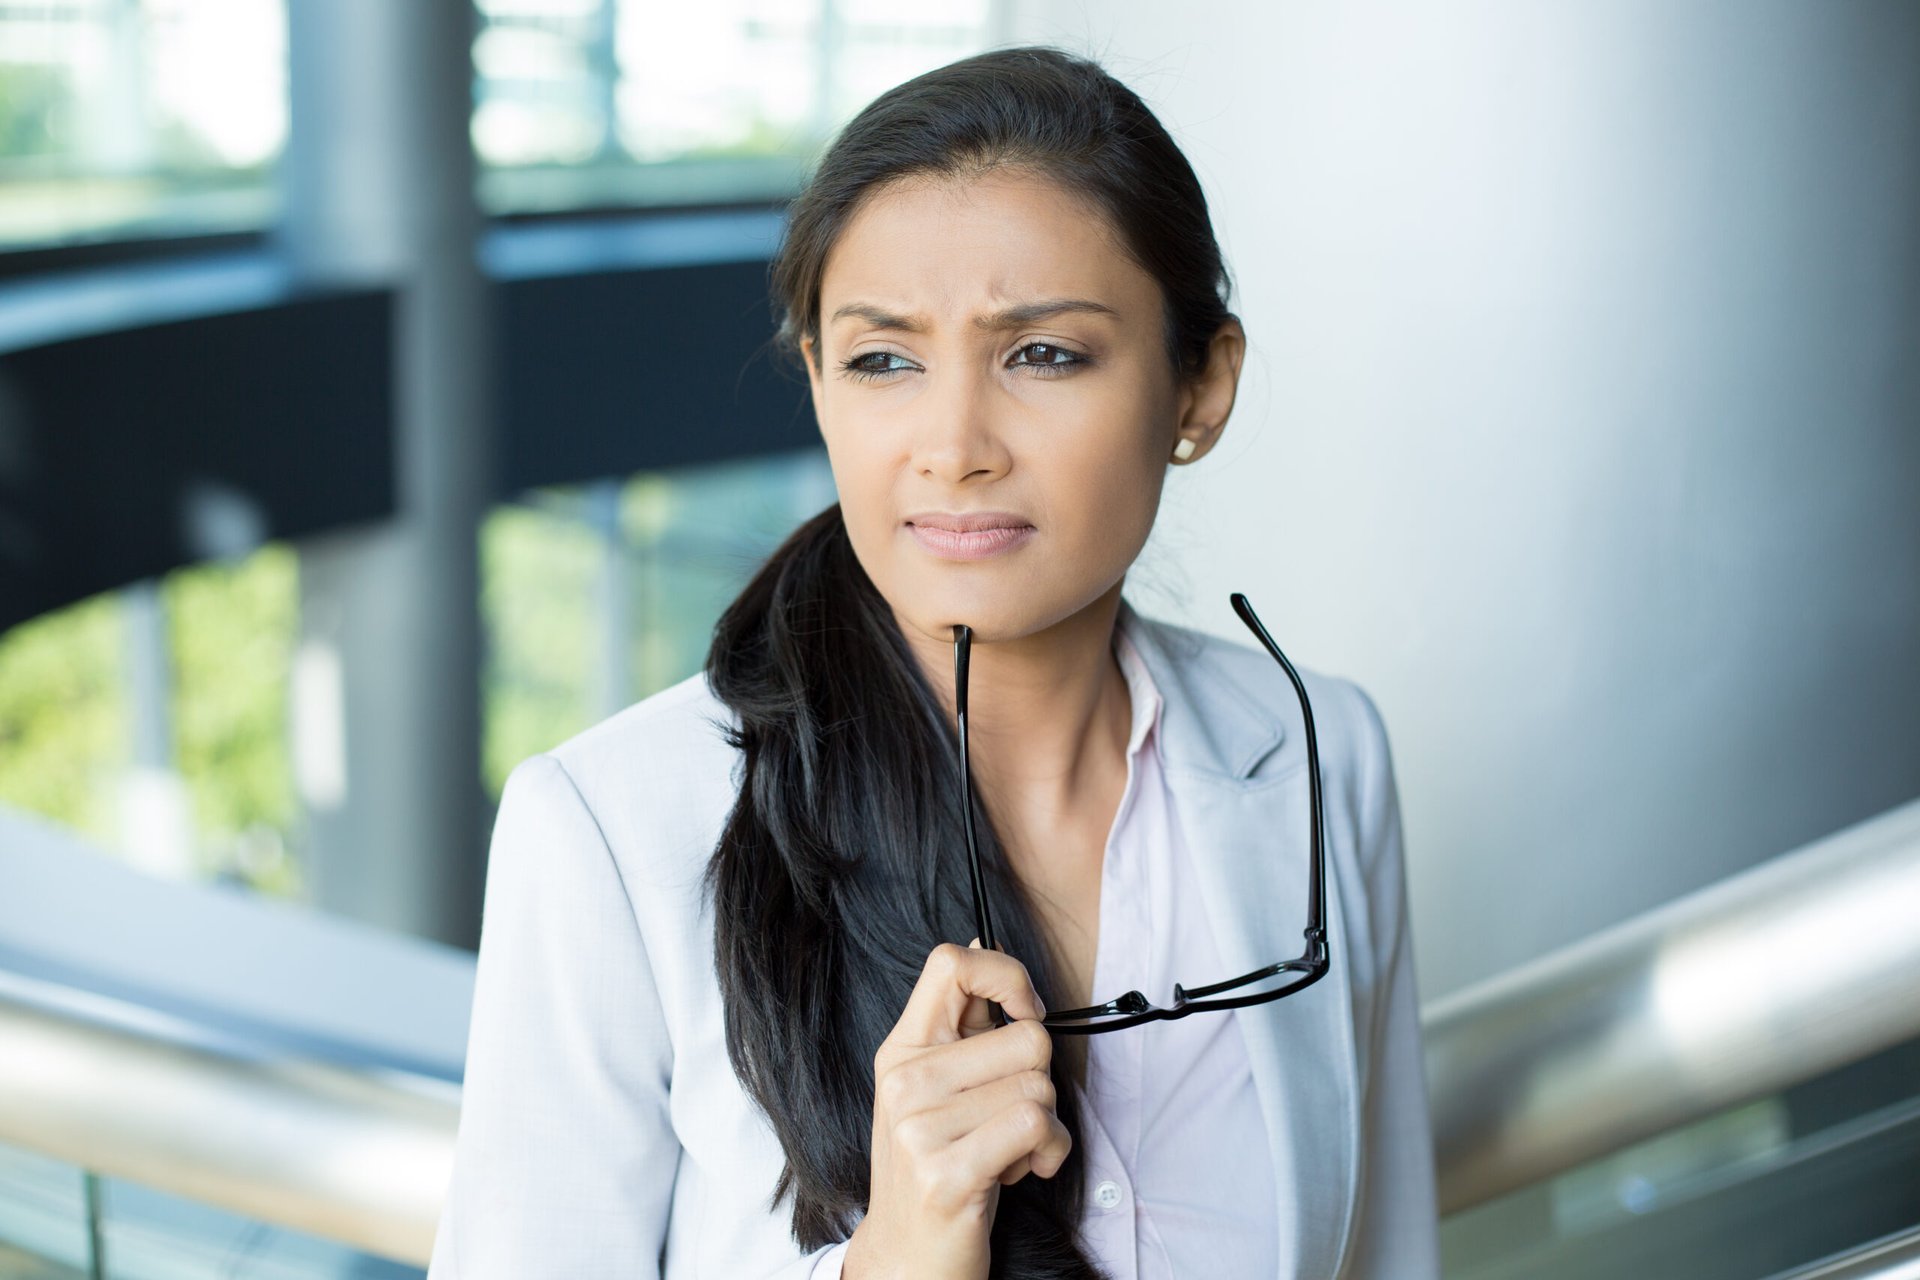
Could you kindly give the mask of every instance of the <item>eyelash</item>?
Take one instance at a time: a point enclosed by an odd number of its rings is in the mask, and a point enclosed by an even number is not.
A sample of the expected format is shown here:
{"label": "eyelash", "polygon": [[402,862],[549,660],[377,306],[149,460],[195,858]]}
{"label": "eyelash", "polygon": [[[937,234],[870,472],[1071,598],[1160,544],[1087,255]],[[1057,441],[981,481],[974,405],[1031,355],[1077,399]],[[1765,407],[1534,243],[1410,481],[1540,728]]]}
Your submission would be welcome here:
{"label": "eyelash", "polygon": [[[1023,361],[1018,363],[1034,369],[1043,377],[1058,376],[1078,366],[1092,363],[1090,358],[1073,351],[1062,345],[1049,342],[1030,342],[1018,348],[1018,352],[1025,352],[1034,347],[1043,347],[1053,352],[1070,358],[1062,362],[1045,364]],[[884,379],[903,371],[899,368],[887,369],[869,369],[859,367],[859,362],[878,356],[906,359],[891,351],[877,350],[861,353],[841,362],[839,366],[848,377],[864,380]]]}

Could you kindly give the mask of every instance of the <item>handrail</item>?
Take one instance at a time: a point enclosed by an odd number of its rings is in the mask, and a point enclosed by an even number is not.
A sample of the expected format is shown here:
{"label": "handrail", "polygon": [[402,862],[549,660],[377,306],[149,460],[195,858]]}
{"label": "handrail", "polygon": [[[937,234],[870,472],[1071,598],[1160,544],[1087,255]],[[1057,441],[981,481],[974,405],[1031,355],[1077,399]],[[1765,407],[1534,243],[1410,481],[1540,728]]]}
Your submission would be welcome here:
{"label": "handrail", "polygon": [[1802,1268],[1775,1276],[1771,1280],[1920,1280],[1920,1226],[1889,1235]]}
{"label": "handrail", "polygon": [[[1912,905],[1920,900],[1920,800],[1750,870],[1430,1006],[1423,1018],[1443,1213],[1466,1207],[1636,1141],[1920,1036],[1920,938]],[[136,1007],[0,974],[0,1139],[65,1161],[422,1266],[428,1262],[457,1132],[459,1087],[402,1072],[340,1067],[223,1045]]]}
{"label": "handrail", "polygon": [[0,987],[0,1139],[99,1174],[126,1178],[181,1196],[424,1267],[451,1169],[458,1114],[459,1086],[408,1073],[335,1066],[214,1043],[196,1031],[126,1005],[10,975]]}
{"label": "handrail", "polygon": [[1920,801],[1915,801],[1788,853],[1428,1006],[1423,1024],[1442,1213],[1463,1209],[1736,1104],[1756,1099],[1920,1035]]}

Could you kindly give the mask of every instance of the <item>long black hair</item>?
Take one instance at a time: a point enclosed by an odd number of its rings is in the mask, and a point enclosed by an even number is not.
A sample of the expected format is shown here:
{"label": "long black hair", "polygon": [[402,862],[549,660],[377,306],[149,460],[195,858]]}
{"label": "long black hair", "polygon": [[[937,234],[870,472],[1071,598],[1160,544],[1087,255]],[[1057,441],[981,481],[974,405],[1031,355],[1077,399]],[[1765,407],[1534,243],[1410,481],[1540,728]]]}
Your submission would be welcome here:
{"label": "long black hair", "polygon": [[[876,1051],[898,1018],[932,947],[974,934],[959,806],[972,803],[1004,950],[1024,961],[1044,1002],[1061,1008],[1060,967],[977,798],[960,796],[955,732],[882,597],[857,559],[837,504],[804,524],[775,552],[718,621],[706,667],[711,688],[738,718],[731,740],[742,753],[741,791],[705,873],[716,920],[716,959],[730,1059],[747,1092],[769,1117],[787,1160],[770,1208],[791,1195],[794,1239],[807,1250],[847,1237],[868,1202]],[[887,183],[910,176],[969,177],[1010,165],[1049,179],[1103,212],[1128,252],[1162,287],[1166,357],[1177,379],[1204,369],[1211,339],[1226,320],[1230,285],[1197,176],[1141,99],[1091,60],[1044,46],[982,52],[921,75],[882,94],[841,130],[790,207],[785,239],[769,269],[779,348],[798,361],[809,338],[818,367],[820,281],[828,252],[862,202]],[[1076,1141],[1073,1154],[1053,1179],[1030,1177],[1002,1190],[991,1236],[992,1276],[1006,1280],[1077,1280],[1099,1276],[1077,1240],[1084,1179],[1076,1076],[1085,1051],[1078,1037],[1059,1037],[1053,1059],[1058,1115]]]}

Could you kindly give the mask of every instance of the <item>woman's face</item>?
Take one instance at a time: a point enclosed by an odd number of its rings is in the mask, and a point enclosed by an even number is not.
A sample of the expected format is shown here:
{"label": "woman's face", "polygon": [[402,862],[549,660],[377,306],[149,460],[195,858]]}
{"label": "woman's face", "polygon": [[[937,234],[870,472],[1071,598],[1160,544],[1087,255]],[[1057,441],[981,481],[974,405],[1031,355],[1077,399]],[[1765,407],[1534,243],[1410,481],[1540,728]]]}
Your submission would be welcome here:
{"label": "woman's face", "polygon": [[1209,447],[1230,410],[1243,340],[1234,322],[1215,341],[1215,369],[1194,383],[1178,383],[1164,351],[1162,296],[1156,281],[1126,255],[1103,216],[1050,181],[1002,168],[973,179],[916,178],[892,184],[869,197],[843,229],[824,265],[820,296],[821,350],[806,349],[813,399],[853,549],[908,634],[950,644],[953,624],[965,622],[986,643],[1028,636],[1068,619],[1115,589],[1148,538],[1174,448],[1183,434],[1194,438],[1196,459]]}

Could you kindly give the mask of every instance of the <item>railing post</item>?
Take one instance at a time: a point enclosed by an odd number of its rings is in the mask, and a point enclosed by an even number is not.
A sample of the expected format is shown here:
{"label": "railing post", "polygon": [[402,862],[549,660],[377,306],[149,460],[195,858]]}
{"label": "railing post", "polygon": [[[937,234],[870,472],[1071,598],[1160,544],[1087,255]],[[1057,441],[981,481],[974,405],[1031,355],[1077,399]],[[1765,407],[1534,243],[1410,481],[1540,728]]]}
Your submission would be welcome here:
{"label": "railing post", "polygon": [[105,1280],[107,1274],[103,1238],[102,1190],[99,1176],[90,1170],[82,1170],[83,1190],[88,1241],[88,1273],[91,1280]]}

